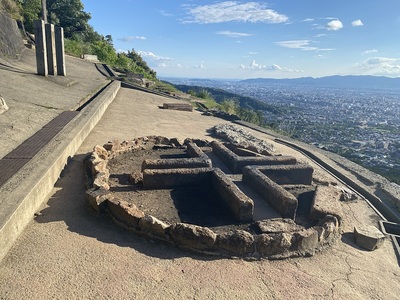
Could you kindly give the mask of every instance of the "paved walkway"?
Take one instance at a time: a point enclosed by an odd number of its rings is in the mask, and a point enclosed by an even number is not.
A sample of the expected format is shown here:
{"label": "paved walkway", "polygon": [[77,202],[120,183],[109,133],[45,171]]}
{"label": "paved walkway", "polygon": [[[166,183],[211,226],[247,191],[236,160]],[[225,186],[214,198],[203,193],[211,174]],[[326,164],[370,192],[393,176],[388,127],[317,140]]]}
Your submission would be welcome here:
{"label": "paved walkway", "polygon": [[[159,96],[122,88],[109,108],[62,173],[47,202],[23,233],[0,265],[0,299],[397,299],[400,292],[400,270],[391,244],[388,240],[383,248],[370,252],[361,250],[354,245],[351,232],[356,224],[376,224],[378,216],[362,201],[342,203],[345,214],[343,239],[331,248],[310,258],[291,259],[280,261],[249,261],[198,256],[161,243],[152,241],[121,229],[105,217],[96,215],[87,205],[84,193],[83,157],[97,144],[103,144],[112,139],[122,140],[140,136],[155,135],[183,138],[188,137],[209,138],[208,131],[213,125],[223,122],[219,119],[203,116],[197,112],[185,112],[159,109],[158,106],[170,100]],[[283,154],[296,154],[292,150],[276,145]],[[259,137],[269,138],[261,133],[254,133]]]}
{"label": "paved walkway", "polygon": [[5,100],[9,108],[7,112],[0,115],[0,137],[2,143],[0,149],[0,159],[38,131],[63,111],[74,110],[78,107],[92,94],[109,81],[98,71],[93,63],[72,57],[66,56],[67,73],[67,77],[61,76],[55,76],[44,77],[36,75],[36,71],[35,54],[34,50],[25,49],[24,54],[19,61],[0,58],[0,94]]}

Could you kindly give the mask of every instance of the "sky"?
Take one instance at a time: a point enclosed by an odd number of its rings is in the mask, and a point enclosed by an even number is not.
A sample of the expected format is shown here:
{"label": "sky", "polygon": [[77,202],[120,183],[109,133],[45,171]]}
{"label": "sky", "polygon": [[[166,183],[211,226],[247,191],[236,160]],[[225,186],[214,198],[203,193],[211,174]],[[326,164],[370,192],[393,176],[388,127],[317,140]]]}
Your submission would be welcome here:
{"label": "sky", "polygon": [[395,77],[400,77],[400,0],[275,0],[269,1],[149,0],[82,0],[86,12],[90,13],[92,17],[89,22],[99,34],[112,36],[114,47],[117,51],[122,52],[134,49],[160,77],[244,79],[251,78],[279,78],[318,77],[334,75],[369,75]]}

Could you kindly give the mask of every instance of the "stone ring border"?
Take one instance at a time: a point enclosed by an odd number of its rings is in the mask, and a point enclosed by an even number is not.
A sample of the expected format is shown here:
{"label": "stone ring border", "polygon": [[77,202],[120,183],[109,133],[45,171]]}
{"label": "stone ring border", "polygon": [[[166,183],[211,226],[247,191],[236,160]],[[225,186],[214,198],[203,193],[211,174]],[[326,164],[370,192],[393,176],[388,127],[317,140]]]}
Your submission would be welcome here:
{"label": "stone ring border", "polygon": [[206,140],[186,139],[183,143],[175,138],[171,139],[158,136],[148,136],[122,142],[117,141],[109,142],[103,146],[96,145],[90,155],[85,161],[86,179],[87,190],[85,194],[92,208],[100,214],[106,214],[118,225],[137,234],[169,243],[183,249],[203,254],[235,258],[258,259],[262,258],[273,259],[282,259],[292,257],[305,257],[310,256],[328,247],[336,241],[340,235],[340,225],[338,219],[332,215],[325,215],[318,225],[307,229],[294,223],[291,219],[278,219],[264,220],[270,228],[279,228],[274,231],[265,231],[269,233],[254,234],[244,230],[236,230],[217,234],[209,228],[191,224],[176,222],[172,223],[163,221],[142,211],[134,204],[120,198],[111,192],[108,183],[110,172],[108,166],[108,161],[123,153],[134,151],[147,150],[155,145],[166,145],[178,148],[185,148],[186,143],[194,143],[200,146],[210,144]]}

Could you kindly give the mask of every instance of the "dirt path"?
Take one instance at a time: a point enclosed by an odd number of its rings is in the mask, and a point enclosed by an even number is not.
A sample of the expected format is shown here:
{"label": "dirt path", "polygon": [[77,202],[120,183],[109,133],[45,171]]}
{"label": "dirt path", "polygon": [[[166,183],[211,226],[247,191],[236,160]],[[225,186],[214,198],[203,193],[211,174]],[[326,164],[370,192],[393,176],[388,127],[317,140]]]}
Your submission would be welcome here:
{"label": "dirt path", "polygon": [[[400,270],[391,244],[388,240],[381,249],[371,252],[361,250],[354,245],[351,233],[355,225],[366,223],[376,225],[377,217],[363,201],[343,203],[345,232],[342,239],[331,248],[310,258],[291,259],[280,261],[249,261],[198,256],[161,243],[149,240],[123,230],[104,217],[98,216],[89,208],[84,196],[83,157],[96,144],[103,144],[112,139],[122,140],[147,135],[159,135],[182,138],[188,137],[209,138],[208,130],[222,120],[203,116],[196,112],[186,112],[163,110],[156,107],[169,100],[132,90],[122,89],[114,102],[63,172],[47,204],[25,231],[0,265],[0,299],[397,299],[400,292]],[[281,146],[280,151],[291,154],[297,154]]]}

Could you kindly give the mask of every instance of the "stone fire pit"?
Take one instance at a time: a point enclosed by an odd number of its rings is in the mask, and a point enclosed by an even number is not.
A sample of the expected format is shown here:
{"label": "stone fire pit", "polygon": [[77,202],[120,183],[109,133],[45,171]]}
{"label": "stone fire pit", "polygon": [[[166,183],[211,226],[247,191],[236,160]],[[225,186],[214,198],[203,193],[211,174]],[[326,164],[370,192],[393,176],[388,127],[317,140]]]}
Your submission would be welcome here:
{"label": "stone fire pit", "polygon": [[212,141],[187,139],[183,141],[163,137],[149,136],[122,142],[114,141],[101,146],[96,146],[86,162],[87,183],[89,188],[86,192],[88,201],[97,212],[110,216],[118,225],[133,232],[169,243],[185,249],[206,254],[232,257],[277,259],[289,257],[310,256],[333,243],[339,237],[342,218],[340,204],[341,193],[331,186],[319,185],[313,181],[313,169],[308,165],[298,163],[294,157],[258,153],[255,149],[235,144]]}

